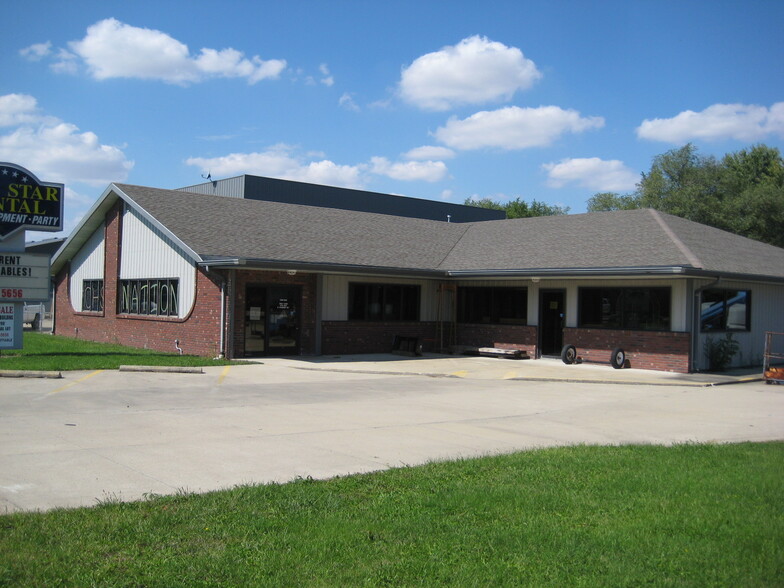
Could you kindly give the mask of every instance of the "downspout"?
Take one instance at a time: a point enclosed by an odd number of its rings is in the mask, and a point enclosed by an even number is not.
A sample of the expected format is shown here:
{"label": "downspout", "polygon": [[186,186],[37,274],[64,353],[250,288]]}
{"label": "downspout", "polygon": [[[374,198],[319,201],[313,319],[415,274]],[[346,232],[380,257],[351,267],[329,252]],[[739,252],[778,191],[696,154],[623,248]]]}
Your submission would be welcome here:
{"label": "downspout", "polygon": [[225,328],[226,324],[225,317],[225,291],[226,281],[225,277],[222,277],[221,284],[221,291],[220,330],[219,355],[221,359],[226,357],[225,344]]}
{"label": "downspout", "polygon": [[205,272],[208,276],[211,274],[220,280],[220,309],[219,332],[219,341],[218,354],[215,359],[224,359],[227,355],[225,345],[226,340],[225,335],[226,320],[225,315],[225,301],[226,285],[227,279],[222,273],[214,272],[210,272],[209,265],[204,265]]}
{"label": "downspout", "polygon": [[701,319],[700,304],[701,295],[704,290],[717,286],[721,281],[721,277],[716,277],[714,281],[699,287],[694,290],[692,328],[692,335],[691,352],[689,360],[689,372],[692,373],[696,372],[696,359],[699,352],[699,343]]}
{"label": "downspout", "polygon": [[234,337],[235,321],[234,317],[235,313],[236,297],[235,291],[236,287],[236,270],[232,269],[228,269],[228,299],[229,303],[227,308],[228,314],[228,335],[226,341],[226,353],[225,357],[233,360],[235,351],[234,346]]}

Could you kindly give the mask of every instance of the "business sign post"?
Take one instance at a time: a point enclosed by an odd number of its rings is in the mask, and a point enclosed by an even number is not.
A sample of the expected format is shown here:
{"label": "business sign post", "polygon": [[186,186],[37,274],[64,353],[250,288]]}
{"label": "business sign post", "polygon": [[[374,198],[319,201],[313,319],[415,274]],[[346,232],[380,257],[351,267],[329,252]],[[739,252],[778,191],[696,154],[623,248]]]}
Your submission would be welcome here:
{"label": "business sign post", "polygon": [[49,301],[49,255],[25,254],[25,233],[27,229],[39,231],[61,231],[63,227],[63,206],[64,184],[43,182],[23,167],[9,163],[0,163],[0,349],[22,349],[23,313],[24,302]]}

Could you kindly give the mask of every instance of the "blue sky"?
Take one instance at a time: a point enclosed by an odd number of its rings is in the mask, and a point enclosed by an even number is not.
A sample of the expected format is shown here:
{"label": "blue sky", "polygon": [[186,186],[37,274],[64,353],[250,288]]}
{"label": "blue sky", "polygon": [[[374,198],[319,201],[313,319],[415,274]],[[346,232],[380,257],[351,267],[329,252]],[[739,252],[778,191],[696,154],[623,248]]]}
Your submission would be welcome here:
{"label": "blue sky", "polygon": [[[784,2],[765,1],[496,1],[487,3],[419,1],[153,2],[63,2],[31,0],[4,5],[0,53],[0,160],[23,165],[44,181],[65,183],[66,234],[112,181],[175,189],[198,183],[209,171],[214,179],[248,173],[461,203],[467,198],[538,200],[584,213],[588,198],[600,191],[630,191],[656,155],[693,141],[703,154],[720,156],[761,142],[784,150]],[[57,235],[28,232],[28,241]]]}

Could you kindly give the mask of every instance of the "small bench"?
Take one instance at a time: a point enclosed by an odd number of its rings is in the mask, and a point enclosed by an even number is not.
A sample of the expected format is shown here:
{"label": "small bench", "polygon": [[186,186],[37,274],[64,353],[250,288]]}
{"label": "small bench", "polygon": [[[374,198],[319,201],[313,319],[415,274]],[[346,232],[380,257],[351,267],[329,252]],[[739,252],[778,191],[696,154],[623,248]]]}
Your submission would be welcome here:
{"label": "small bench", "polygon": [[412,356],[420,356],[422,355],[420,343],[417,336],[405,336],[395,335],[393,340],[392,353],[397,355]]}

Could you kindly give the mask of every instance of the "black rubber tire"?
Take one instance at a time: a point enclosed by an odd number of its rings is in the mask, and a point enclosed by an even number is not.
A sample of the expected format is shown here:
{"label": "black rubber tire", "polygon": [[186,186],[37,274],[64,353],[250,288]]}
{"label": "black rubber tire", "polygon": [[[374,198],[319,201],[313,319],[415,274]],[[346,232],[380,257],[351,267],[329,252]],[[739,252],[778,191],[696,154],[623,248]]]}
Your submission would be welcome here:
{"label": "black rubber tire", "polygon": [[576,349],[574,345],[565,345],[562,350],[561,354],[561,358],[564,363],[568,365],[576,362],[577,358],[577,354]]}
{"label": "black rubber tire", "polygon": [[621,348],[616,348],[612,353],[610,360],[611,365],[615,369],[620,369],[625,367],[626,361],[626,356],[625,351]]}
{"label": "black rubber tire", "polygon": [[36,314],[34,318],[31,322],[31,325],[32,329],[36,331],[39,330],[40,324],[40,314]]}

